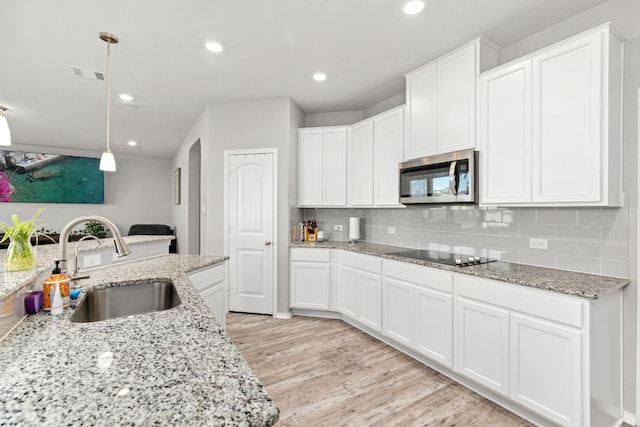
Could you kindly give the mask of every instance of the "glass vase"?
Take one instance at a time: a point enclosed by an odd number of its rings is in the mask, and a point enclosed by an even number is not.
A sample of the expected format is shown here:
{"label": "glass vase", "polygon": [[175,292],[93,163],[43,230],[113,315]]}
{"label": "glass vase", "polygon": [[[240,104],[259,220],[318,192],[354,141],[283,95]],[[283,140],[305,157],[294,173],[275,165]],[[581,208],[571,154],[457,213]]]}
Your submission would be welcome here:
{"label": "glass vase", "polygon": [[4,267],[5,271],[18,271],[34,269],[36,264],[34,251],[30,241],[30,239],[18,239],[12,238],[9,243],[5,259],[5,265]]}

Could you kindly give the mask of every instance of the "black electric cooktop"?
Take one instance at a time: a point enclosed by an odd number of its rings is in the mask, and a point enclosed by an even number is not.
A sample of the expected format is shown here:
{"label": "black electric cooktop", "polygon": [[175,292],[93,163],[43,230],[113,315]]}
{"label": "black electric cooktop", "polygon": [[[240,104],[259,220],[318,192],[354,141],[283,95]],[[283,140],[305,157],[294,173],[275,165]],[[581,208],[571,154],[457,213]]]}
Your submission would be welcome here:
{"label": "black electric cooktop", "polygon": [[391,255],[415,259],[454,266],[460,266],[460,267],[473,265],[484,264],[497,261],[496,259],[481,257],[456,254],[445,252],[429,250],[424,250],[408,249],[388,254]]}

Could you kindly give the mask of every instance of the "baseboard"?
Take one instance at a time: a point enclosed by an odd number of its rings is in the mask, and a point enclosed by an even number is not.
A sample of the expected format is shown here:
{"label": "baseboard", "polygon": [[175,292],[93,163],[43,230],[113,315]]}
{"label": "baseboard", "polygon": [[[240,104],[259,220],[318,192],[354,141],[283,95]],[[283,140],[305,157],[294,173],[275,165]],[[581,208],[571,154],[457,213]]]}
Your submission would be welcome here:
{"label": "baseboard", "polygon": [[301,309],[292,309],[293,315],[299,316],[303,316],[320,318],[335,319],[344,320],[341,314],[336,312],[326,311],[321,311]]}
{"label": "baseboard", "polygon": [[288,312],[280,313],[275,313],[273,316],[274,318],[279,319],[286,320],[291,319],[292,315],[292,312],[290,311]]}
{"label": "baseboard", "polygon": [[635,414],[630,413],[626,411],[624,411],[623,414],[623,419],[624,423],[628,424],[632,426],[636,426],[636,418]]}

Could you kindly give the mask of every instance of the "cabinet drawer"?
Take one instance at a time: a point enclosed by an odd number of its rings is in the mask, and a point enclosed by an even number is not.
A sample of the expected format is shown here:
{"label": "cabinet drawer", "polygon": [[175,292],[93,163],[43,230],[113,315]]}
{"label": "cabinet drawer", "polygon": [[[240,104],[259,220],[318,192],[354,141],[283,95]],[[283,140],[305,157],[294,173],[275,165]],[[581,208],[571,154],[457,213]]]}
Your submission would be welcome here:
{"label": "cabinet drawer", "polygon": [[326,262],[330,262],[331,249],[302,248],[292,248],[290,254],[290,261]]}
{"label": "cabinet drawer", "polygon": [[382,273],[382,259],[378,257],[350,252],[344,251],[340,251],[339,256],[339,264],[342,266],[346,266],[366,271],[378,275]]}
{"label": "cabinet drawer", "polygon": [[395,278],[407,282],[419,285],[449,293],[453,293],[453,274],[449,272],[405,262],[388,260],[383,260],[383,269],[385,277]]}
{"label": "cabinet drawer", "polygon": [[226,280],[226,264],[221,264],[216,266],[196,271],[188,275],[189,279],[197,290],[201,291]]}
{"label": "cabinet drawer", "polygon": [[454,278],[458,295],[500,306],[512,310],[561,323],[578,328],[583,328],[583,302],[572,298],[550,293],[545,291],[527,288],[523,286],[509,284],[497,281],[458,274]]}

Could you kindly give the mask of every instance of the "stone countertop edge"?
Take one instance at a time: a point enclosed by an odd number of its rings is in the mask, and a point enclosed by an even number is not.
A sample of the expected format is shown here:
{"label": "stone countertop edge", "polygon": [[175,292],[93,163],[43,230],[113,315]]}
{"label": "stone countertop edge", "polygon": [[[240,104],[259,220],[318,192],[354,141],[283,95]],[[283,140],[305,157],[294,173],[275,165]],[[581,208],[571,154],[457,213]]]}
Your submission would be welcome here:
{"label": "stone countertop edge", "polygon": [[279,419],[278,408],[188,279],[187,273],[224,262],[228,257],[169,254],[158,257],[92,271],[90,279],[80,280],[77,287],[82,290],[80,301],[90,289],[163,279],[172,280],[181,299],[181,304],[169,310],[89,323],[74,323],[69,320],[75,308],[66,308],[61,316],[52,316],[45,311],[27,317],[0,344],[0,425],[144,425],[271,426]]}
{"label": "stone countertop edge", "polygon": [[316,248],[339,249],[405,262],[426,266],[510,283],[590,299],[597,299],[609,292],[624,287],[630,283],[630,279],[606,276],[521,264],[499,261],[475,266],[463,267],[452,266],[398,256],[391,254],[404,249],[400,247],[365,242],[353,243],[341,241],[326,241],[317,243],[295,242],[290,243],[290,248]]}

